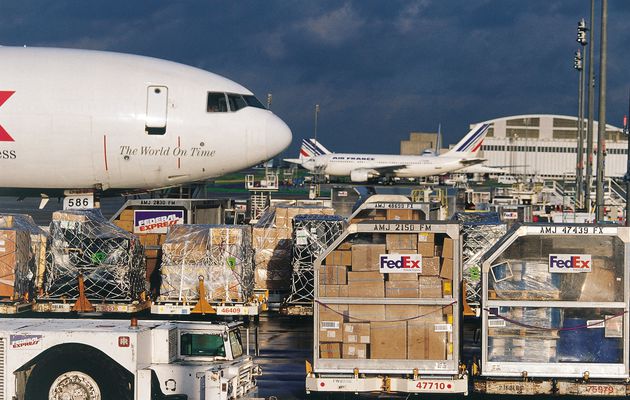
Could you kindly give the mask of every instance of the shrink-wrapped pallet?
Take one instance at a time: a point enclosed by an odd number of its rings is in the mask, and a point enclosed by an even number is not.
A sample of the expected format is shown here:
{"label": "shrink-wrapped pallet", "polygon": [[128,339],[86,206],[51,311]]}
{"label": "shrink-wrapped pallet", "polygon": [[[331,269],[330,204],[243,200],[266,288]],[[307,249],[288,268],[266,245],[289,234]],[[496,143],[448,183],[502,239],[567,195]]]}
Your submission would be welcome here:
{"label": "shrink-wrapped pallet", "polygon": [[139,299],[145,290],[145,266],[142,247],[137,237],[112,224],[104,218],[99,210],[71,210],[54,212],[50,228],[51,243],[49,247],[43,298],[51,300],[76,299],[79,295],[78,277],[83,276],[86,297],[90,300],[106,301],[134,301]]}
{"label": "shrink-wrapped pallet", "polygon": [[162,276],[162,283],[160,291],[160,301],[193,301],[199,299],[200,278],[202,278],[208,302],[225,301],[246,301],[252,296],[254,284],[251,238],[251,227],[244,225],[178,225],[170,228],[165,242],[162,247],[163,257],[161,270]]}

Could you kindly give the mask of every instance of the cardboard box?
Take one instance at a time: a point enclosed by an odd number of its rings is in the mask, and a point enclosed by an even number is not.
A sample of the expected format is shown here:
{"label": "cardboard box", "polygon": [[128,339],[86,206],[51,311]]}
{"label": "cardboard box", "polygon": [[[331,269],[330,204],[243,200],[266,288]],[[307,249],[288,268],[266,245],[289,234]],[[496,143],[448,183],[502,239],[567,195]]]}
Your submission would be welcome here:
{"label": "cardboard box", "polygon": [[115,225],[124,230],[129,232],[133,232],[134,226],[134,225],[133,221],[129,221],[115,220],[114,223]]}
{"label": "cardboard box", "polygon": [[432,322],[421,320],[417,321],[409,321],[407,325],[407,334],[408,346],[407,350],[409,359],[422,360],[445,360],[448,346],[447,339],[448,332],[435,332],[436,324],[441,324],[444,322]]}
{"label": "cardboard box", "polygon": [[89,217],[85,214],[78,214],[70,213],[63,211],[55,211],[52,215],[52,220],[55,221],[81,222],[87,222]]}
{"label": "cardboard box", "polygon": [[140,243],[144,246],[158,246],[158,241],[159,235],[157,234],[147,233],[149,234],[142,234],[136,235],[139,237]]}
{"label": "cardboard box", "polygon": [[118,218],[118,220],[125,221],[134,221],[134,210],[130,209],[127,209],[122,211]]}
{"label": "cardboard box", "polygon": [[422,256],[422,271],[421,276],[439,276],[440,268],[440,257],[426,257]]}
{"label": "cardboard box", "polygon": [[[20,230],[6,229],[8,230],[0,230],[0,297],[12,297],[21,295],[24,293],[15,293],[15,286],[16,272],[27,270],[30,257],[31,247],[31,237],[29,232]],[[26,277],[17,277],[23,279]]]}
{"label": "cardboard box", "polygon": [[417,234],[413,233],[405,234],[388,233],[386,236],[386,247],[389,253],[393,250],[416,250],[418,245]]}
{"label": "cardboard box", "polygon": [[419,306],[415,305],[405,304],[389,304],[385,306],[385,311],[386,319],[390,321],[395,321],[408,320],[406,319],[417,317],[419,310]]}
{"label": "cardboard box", "polygon": [[418,298],[419,290],[419,286],[417,281],[389,281],[385,283],[385,298]]}
{"label": "cardboard box", "polygon": [[380,281],[380,282],[384,281],[384,275],[379,272],[367,271],[361,271],[357,272],[355,271],[351,271],[347,273],[347,280],[348,284],[355,283],[371,282]]}
{"label": "cardboard box", "polygon": [[413,211],[414,210],[408,209],[387,209],[386,212],[386,219],[389,220],[404,220],[402,221],[414,220]]}
{"label": "cardboard box", "polygon": [[348,285],[348,297],[369,298],[385,298],[385,290],[384,283],[381,279],[381,281],[355,282]]}
{"label": "cardboard box", "polygon": [[353,323],[369,322],[374,321],[385,321],[386,309],[385,305],[357,304],[350,304],[347,311],[346,316],[346,321]]}
{"label": "cardboard box", "polygon": [[445,279],[453,279],[453,259],[449,258],[443,258],[442,261],[440,272],[439,276]]}
{"label": "cardboard box", "polygon": [[454,257],[454,241],[451,239],[445,236],[443,244],[442,257],[446,258],[450,258],[453,259]]}
{"label": "cardboard box", "polygon": [[370,355],[371,359],[407,359],[407,322],[401,322],[391,321],[389,322],[370,322]]}
{"label": "cardboard box", "polygon": [[421,243],[434,243],[435,241],[435,235],[434,233],[424,232],[420,232],[422,233],[418,233],[418,242]]}
{"label": "cardboard box", "polygon": [[433,242],[419,242],[418,245],[417,250],[417,254],[421,254],[423,257],[433,257],[435,253],[435,246]]}
{"label": "cardboard box", "polygon": [[352,271],[379,271],[379,262],[381,254],[386,254],[386,246],[378,244],[354,244],[352,247]]}
{"label": "cardboard box", "polygon": [[346,343],[357,343],[370,344],[370,323],[351,323],[347,322],[349,323],[344,323],[343,342]]}
{"label": "cardboard box", "polygon": [[347,272],[348,268],[346,266],[326,265],[321,265],[319,272],[319,285],[343,285],[347,284]]}
{"label": "cardboard box", "polygon": [[319,342],[342,342],[343,338],[343,333],[344,309],[338,306],[332,305],[325,307],[319,304]]}
{"label": "cardboard box", "polygon": [[326,257],[325,261],[325,265],[349,266],[353,265],[352,264],[352,252],[347,250],[334,250]]}
{"label": "cardboard box", "polygon": [[336,359],[341,358],[341,354],[342,343],[319,343],[320,354],[320,358],[325,359]]}
{"label": "cardboard box", "polygon": [[418,274],[410,273],[387,273],[386,276],[387,281],[413,281],[417,282],[418,280]]}
{"label": "cardboard box", "polygon": [[348,297],[348,285],[319,285],[319,296],[324,297]]}
{"label": "cardboard box", "polygon": [[441,278],[437,277],[429,276],[420,276],[418,281],[419,285],[419,298],[442,298],[442,282]]}
{"label": "cardboard box", "polygon": [[367,359],[367,344],[347,343],[343,343],[342,348],[342,358],[347,359]]}

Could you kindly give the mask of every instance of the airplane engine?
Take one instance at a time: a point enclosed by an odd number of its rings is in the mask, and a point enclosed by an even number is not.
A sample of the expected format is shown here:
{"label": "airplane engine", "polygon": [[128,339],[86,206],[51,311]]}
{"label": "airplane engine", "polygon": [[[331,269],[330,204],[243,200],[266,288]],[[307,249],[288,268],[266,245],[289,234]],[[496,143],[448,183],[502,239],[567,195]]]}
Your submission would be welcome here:
{"label": "airplane engine", "polygon": [[365,182],[369,180],[371,178],[375,176],[367,170],[353,170],[355,171],[351,171],[350,177],[352,182]]}

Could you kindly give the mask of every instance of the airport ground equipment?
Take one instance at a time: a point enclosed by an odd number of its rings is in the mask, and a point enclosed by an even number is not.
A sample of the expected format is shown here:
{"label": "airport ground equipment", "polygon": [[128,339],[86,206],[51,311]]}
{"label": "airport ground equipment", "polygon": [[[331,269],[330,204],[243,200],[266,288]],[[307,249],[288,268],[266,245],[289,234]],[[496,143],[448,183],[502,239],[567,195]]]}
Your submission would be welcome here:
{"label": "airport ground equipment", "polygon": [[263,304],[254,294],[254,275],[252,237],[252,227],[248,225],[185,225],[171,226],[163,246],[161,271],[162,280],[159,296],[151,308],[152,313],[181,315],[186,314],[252,315],[258,315]]}
{"label": "airport ground equipment", "polygon": [[104,218],[98,209],[57,211],[53,215],[49,231],[50,237],[43,290],[37,297],[33,310],[40,312],[96,311],[101,312],[135,312],[150,306],[146,297],[145,276],[146,270],[142,246],[136,236],[112,224]]}
{"label": "airport ground equipment", "polygon": [[293,218],[293,249],[292,266],[293,270],[291,287],[291,291],[280,311],[289,315],[312,315],[314,295],[314,260],[324,251],[342,234],[346,226],[345,220],[341,216],[335,215],[306,215],[298,215]]}
{"label": "airport ground equipment", "polygon": [[31,310],[32,302],[38,291],[42,287],[46,256],[47,235],[42,229],[38,227],[30,216],[22,214],[0,214],[0,314],[11,314]]}
{"label": "airport ground equipment", "polygon": [[462,278],[464,283],[463,290],[463,298],[465,298],[467,305],[472,309],[479,310],[482,295],[481,290],[481,265],[480,261],[485,252],[489,249],[504,236],[507,230],[506,224],[501,222],[497,213],[491,212],[459,212],[454,215],[452,219],[461,223],[462,243]]}
{"label": "airport ground equipment", "polygon": [[614,225],[557,224],[526,224],[516,226],[487,253],[482,260],[483,302],[482,319],[482,346],[480,374],[474,381],[475,391],[487,393],[516,394],[555,394],[625,396],[629,393],[629,323],[628,319],[629,297],[628,257],[630,246],[630,229]]}
{"label": "airport ground equipment", "polygon": [[315,294],[313,364],[307,364],[306,391],[310,392],[455,393],[468,393],[468,378],[460,363],[460,288],[461,261],[459,224],[452,222],[369,221],[351,225],[315,262]]}
{"label": "airport ground equipment", "polygon": [[349,223],[357,223],[362,221],[375,220],[388,220],[417,221],[431,219],[437,219],[440,207],[438,203],[424,202],[411,202],[407,197],[396,195],[374,195],[359,205],[348,219]]}
{"label": "airport ground equipment", "polygon": [[116,399],[125,400],[170,399],[189,399],[224,400],[241,398],[257,386],[255,379],[261,371],[249,355],[241,340],[241,325],[236,323],[183,322],[167,321],[137,321],[72,319],[4,318],[0,331],[0,355],[3,367],[0,373],[0,398],[7,399]]}

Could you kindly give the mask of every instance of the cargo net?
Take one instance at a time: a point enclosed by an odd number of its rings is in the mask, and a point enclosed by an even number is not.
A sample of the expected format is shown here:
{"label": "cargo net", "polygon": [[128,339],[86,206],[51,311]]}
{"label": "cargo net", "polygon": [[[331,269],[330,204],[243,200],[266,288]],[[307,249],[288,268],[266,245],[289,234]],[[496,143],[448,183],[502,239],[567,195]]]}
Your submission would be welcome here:
{"label": "cargo net", "polygon": [[345,228],[345,221],[341,216],[331,215],[296,215],[293,220],[293,236],[292,275],[291,292],[286,301],[286,305],[311,304],[314,298],[314,260],[325,250],[342,234]]}
{"label": "cargo net", "polygon": [[79,295],[79,277],[83,278],[86,298],[93,301],[138,301],[145,290],[145,273],[146,268],[141,244],[136,236],[110,223],[104,218],[99,210],[70,210],[53,213],[53,219],[50,225],[50,235],[51,241],[48,253],[43,299],[53,300],[77,299]]}
{"label": "cargo net", "polygon": [[15,300],[29,301],[37,294],[37,290],[42,284],[43,274],[45,267],[45,257],[47,234],[38,227],[30,216],[21,214],[0,214],[0,300],[17,301]]}
{"label": "cargo net", "polygon": [[463,268],[462,277],[466,283],[466,300],[471,307],[479,307],[481,300],[481,257],[507,233],[507,226],[500,221],[498,213],[490,212],[459,212],[454,215],[452,219],[460,222],[462,227],[462,264]]}
{"label": "cargo net", "polygon": [[184,302],[195,301],[200,298],[200,282],[202,279],[206,300],[213,303],[229,301],[240,302],[248,301],[252,297],[254,284],[253,253],[251,242],[251,227],[239,225],[178,225],[170,228],[165,242],[162,247],[163,251],[161,268],[162,278],[159,302]]}

